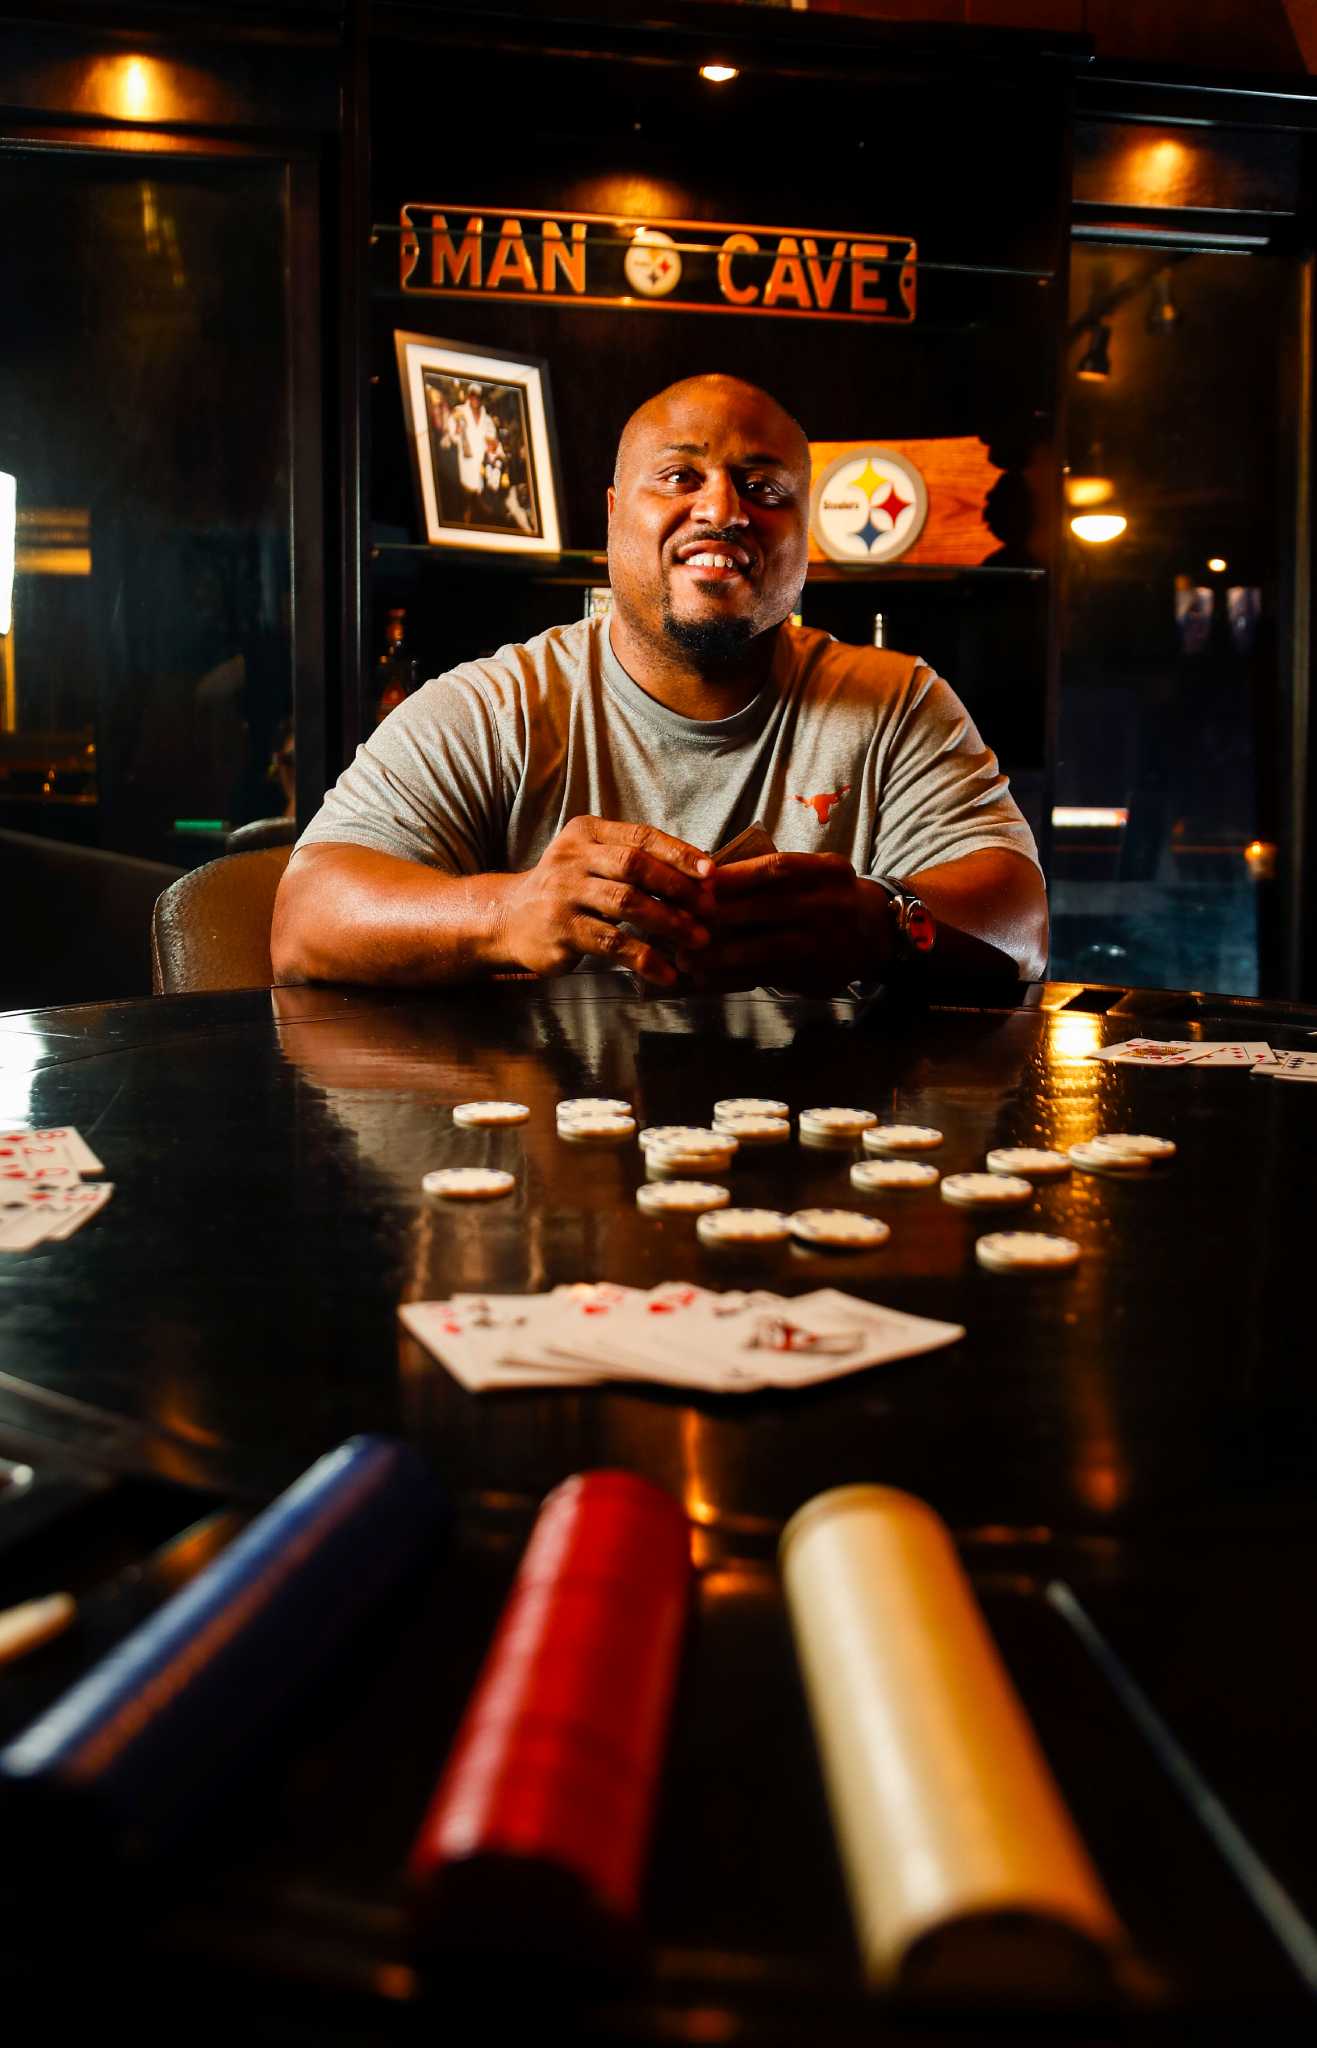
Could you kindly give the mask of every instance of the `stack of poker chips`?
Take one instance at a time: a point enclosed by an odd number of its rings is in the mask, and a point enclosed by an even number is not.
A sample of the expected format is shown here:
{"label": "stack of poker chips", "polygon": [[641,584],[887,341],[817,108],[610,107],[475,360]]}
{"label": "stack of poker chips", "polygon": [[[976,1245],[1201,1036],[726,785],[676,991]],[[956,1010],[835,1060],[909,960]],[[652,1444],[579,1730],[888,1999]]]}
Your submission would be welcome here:
{"label": "stack of poker chips", "polygon": [[631,1473],[603,1470],[570,1478],[544,1502],[490,1650],[409,1861],[423,1940],[449,1952],[532,1951],[558,1963],[599,1964],[626,1958],[634,1940],[641,1882],[685,1624],[690,1574],[688,1519],[671,1496]]}

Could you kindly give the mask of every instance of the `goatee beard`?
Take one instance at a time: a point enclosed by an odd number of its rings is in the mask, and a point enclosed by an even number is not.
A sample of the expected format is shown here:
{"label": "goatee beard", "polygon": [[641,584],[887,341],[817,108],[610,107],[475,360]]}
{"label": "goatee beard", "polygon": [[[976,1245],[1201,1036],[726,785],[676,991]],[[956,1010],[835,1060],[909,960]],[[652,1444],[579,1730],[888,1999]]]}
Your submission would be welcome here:
{"label": "goatee beard", "polygon": [[745,618],[712,618],[697,620],[679,618],[665,603],[662,620],[663,630],[670,641],[684,653],[700,662],[717,663],[730,661],[743,652],[754,637],[753,623]]}

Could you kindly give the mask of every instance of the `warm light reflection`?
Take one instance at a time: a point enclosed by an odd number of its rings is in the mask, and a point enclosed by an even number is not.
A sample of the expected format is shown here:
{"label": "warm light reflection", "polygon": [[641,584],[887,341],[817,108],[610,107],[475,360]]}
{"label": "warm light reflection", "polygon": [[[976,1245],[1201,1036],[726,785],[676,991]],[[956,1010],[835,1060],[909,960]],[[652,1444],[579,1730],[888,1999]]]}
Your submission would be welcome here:
{"label": "warm light reflection", "polygon": [[1068,477],[1065,484],[1065,494],[1068,504],[1077,509],[1090,508],[1106,503],[1115,495],[1115,483],[1108,477],[1094,474]]}
{"label": "warm light reflection", "polygon": [[1054,806],[1051,814],[1054,827],[1065,829],[1074,829],[1102,827],[1124,827],[1128,824],[1129,812],[1128,807],[1108,806]]}
{"label": "warm light reflection", "polygon": [[1103,1037],[1102,1020],[1096,1013],[1074,1011],[1052,1013],[1049,1019],[1049,1056],[1066,1064],[1085,1061],[1101,1046]]}
{"label": "warm light reflection", "polygon": [[700,76],[709,82],[720,84],[735,80],[739,74],[738,69],[729,65],[713,63],[700,67]]}
{"label": "warm light reflection", "polygon": [[681,1418],[681,1450],[683,1470],[682,1489],[683,1505],[690,1520],[698,1525],[710,1525],[716,1520],[717,1507],[709,1497],[706,1478],[701,1469],[701,1439],[705,1425],[700,1415],[689,1409]]}
{"label": "warm light reflection", "polygon": [[1180,142],[1166,137],[1135,152],[1131,168],[1131,175],[1139,203],[1151,205],[1165,203],[1177,194],[1183,182],[1188,153]]}
{"label": "warm light reflection", "polygon": [[1128,523],[1125,516],[1117,513],[1087,513],[1074,517],[1070,523],[1071,530],[1078,539],[1091,544],[1103,544],[1118,538],[1126,529]]}

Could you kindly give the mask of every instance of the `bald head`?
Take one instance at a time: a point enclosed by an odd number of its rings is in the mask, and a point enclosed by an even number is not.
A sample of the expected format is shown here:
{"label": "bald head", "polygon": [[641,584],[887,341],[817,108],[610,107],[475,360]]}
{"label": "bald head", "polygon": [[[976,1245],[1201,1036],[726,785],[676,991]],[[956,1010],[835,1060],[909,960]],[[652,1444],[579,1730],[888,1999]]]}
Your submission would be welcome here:
{"label": "bald head", "polygon": [[706,373],[679,380],[654,395],[633,412],[620,433],[615,462],[614,485],[621,483],[627,463],[636,447],[649,439],[651,429],[663,423],[671,414],[710,409],[722,414],[749,401],[774,428],[783,454],[799,464],[807,486],[810,468],[808,439],[797,421],[765,390],[738,378],[720,373]]}
{"label": "bald head", "polygon": [[659,665],[684,662],[692,673],[765,666],[771,655],[771,635],[795,606],[806,573],[810,466],[808,442],[801,428],[771,395],[735,377],[708,375],[683,380],[658,393],[632,415],[622,432],[609,502],[609,565],[614,604],[612,642],[624,664],[650,656]]}

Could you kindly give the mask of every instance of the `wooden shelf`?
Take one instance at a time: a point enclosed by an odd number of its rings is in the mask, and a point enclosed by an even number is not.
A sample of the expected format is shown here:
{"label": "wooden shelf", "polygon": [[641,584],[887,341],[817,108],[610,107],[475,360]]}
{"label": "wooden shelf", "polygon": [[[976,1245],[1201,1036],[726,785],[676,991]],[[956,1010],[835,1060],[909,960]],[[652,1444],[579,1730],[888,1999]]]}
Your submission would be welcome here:
{"label": "wooden shelf", "polygon": [[[525,557],[437,547],[416,543],[382,542],[371,544],[371,559],[399,558],[434,564],[448,563],[466,573],[486,571],[493,575],[520,574],[540,584],[584,587],[607,582],[607,556],[601,552],[568,549],[555,556]],[[864,584],[1020,580],[1042,581],[1048,572],[1040,566],[1012,564],[942,565],[922,564],[904,566],[899,562],[884,567],[848,567],[835,563],[810,564],[806,584]]]}

